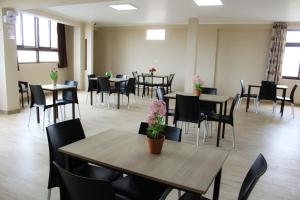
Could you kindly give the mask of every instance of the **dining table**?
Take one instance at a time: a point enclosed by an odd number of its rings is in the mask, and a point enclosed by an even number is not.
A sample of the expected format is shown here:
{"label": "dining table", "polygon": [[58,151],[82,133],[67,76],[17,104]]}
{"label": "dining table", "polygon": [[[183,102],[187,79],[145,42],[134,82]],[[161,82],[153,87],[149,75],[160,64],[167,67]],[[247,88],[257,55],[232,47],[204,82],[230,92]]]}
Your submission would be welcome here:
{"label": "dining table", "polygon": [[[283,100],[281,102],[281,107],[280,111],[282,117],[283,116],[284,108],[285,103],[286,91],[288,88],[288,86],[284,85],[278,85],[280,84],[276,85],[276,89],[278,90],[282,90],[282,94]],[[251,89],[254,88],[260,88],[261,86],[261,84],[249,84],[248,87],[248,93],[246,105],[246,112],[248,112],[250,99]]]}
{"label": "dining table", "polygon": [[150,154],[148,151],[147,136],[122,130],[114,129],[110,129],[65,146],[58,149],[65,156],[66,169],[70,170],[70,158],[80,159],[96,165],[105,167],[128,174],[158,182],[179,190],[191,192],[201,195],[205,194],[214,181],[213,196],[213,200],[219,199],[219,194],[221,183],[222,168],[230,152],[223,150],[210,147],[199,147],[187,143],[165,140],[161,154]]}
{"label": "dining table", "polygon": [[[137,81],[137,85],[139,89],[140,77],[141,78],[143,78],[143,76],[146,77],[151,78],[151,82],[150,83],[151,85],[155,85],[154,82],[154,78],[161,79],[161,84],[164,85],[165,83],[165,79],[168,79],[169,75],[158,74],[152,73],[142,73],[144,74],[137,75],[138,80]],[[153,90],[151,90],[151,99],[153,95]],[[139,90],[138,91],[138,97],[139,95]],[[142,83],[145,81],[144,79]]]}
{"label": "dining table", "polygon": [[[74,98],[77,87],[63,84],[55,84],[57,85],[52,84],[48,84],[46,85],[42,85],[42,88],[43,90],[52,92],[53,110],[53,122],[56,123],[56,120],[58,116],[58,110],[56,102],[58,96],[58,92],[60,91],[64,91],[68,90],[72,91],[72,95]],[[72,118],[75,119],[75,103],[73,100],[72,105]],[[39,116],[39,111],[37,106],[37,116]],[[39,117],[37,117],[37,120],[39,124]]]}
{"label": "dining table", "polygon": [[[117,109],[121,108],[120,107],[120,99],[121,87],[121,83],[124,82],[128,82],[129,79],[127,78],[118,78],[112,77],[108,79],[110,80],[108,81],[115,83],[116,87],[117,99]],[[91,89],[90,93],[91,105],[93,105],[93,92]],[[97,81],[97,77],[92,77],[94,78],[89,78],[89,80],[93,81]],[[103,103],[103,97],[102,95],[101,100]]]}
{"label": "dining table", "polygon": [[[218,124],[218,131],[216,143],[216,147],[219,147],[221,131],[221,117],[224,113],[225,116],[227,112],[227,103],[232,97],[225,95],[217,95],[205,94],[201,94],[199,97],[199,101],[206,102],[214,103],[219,105],[219,116],[220,116]],[[166,109],[169,110],[169,100],[172,99],[176,100],[176,96],[177,94],[181,95],[190,96],[196,96],[192,93],[186,92],[173,92],[165,95],[164,96],[166,104]],[[224,138],[225,132],[225,123],[223,123],[222,134],[222,138]],[[165,118],[166,124],[168,124],[168,116],[167,114]],[[223,109],[224,106],[224,111]]]}

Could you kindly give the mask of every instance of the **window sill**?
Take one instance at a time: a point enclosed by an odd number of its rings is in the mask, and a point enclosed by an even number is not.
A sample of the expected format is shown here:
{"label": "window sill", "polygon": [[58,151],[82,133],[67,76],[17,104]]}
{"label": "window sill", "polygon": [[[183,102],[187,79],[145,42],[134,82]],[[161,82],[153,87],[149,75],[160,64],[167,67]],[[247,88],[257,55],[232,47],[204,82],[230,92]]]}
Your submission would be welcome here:
{"label": "window sill", "polygon": [[283,76],[282,79],[293,80],[300,80],[300,77],[289,77]]}

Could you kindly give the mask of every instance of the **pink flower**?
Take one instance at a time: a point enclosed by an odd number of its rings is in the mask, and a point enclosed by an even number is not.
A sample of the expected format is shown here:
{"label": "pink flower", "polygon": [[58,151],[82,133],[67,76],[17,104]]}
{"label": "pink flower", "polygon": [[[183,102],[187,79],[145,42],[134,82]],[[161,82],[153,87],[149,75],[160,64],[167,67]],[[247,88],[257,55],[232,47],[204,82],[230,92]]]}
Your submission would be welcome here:
{"label": "pink flower", "polygon": [[156,122],[155,117],[154,115],[149,115],[147,121],[149,125],[151,125],[155,124],[155,120]]}

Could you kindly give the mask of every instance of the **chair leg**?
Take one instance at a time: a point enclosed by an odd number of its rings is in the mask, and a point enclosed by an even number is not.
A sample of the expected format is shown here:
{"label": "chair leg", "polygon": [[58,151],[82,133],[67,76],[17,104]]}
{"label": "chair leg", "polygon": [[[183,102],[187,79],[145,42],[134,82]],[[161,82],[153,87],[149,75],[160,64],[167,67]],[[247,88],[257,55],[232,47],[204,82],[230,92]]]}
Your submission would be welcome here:
{"label": "chair leg", "polygon": [[128,100],[127,105],[127,109],[129,109],[129,100],[130,94],[128,94]]}
{"label": "chair leg", "polygon": [[276,102],[273,102],[273,109],[272,113],[275,114],[276,114],[276,110],[277,104]]}
{"label": "chair leg", "polygon": [[181,190],[177,190],[178,194],[178,200],[181,196]]}
{"label": "chair leg", "polygon": [[232,136],[233,148],[235,148],[235,137],[234,126],[232,126]]}
{"label": "chair leg", "polygon": [[44,132],[45,124],[45,111],[44,109],[43,116],[43,130]]}
{"label": "chair leg", "polygon": [[29,117],[27,126],[29,127],[30,123],[31,113],[31,108],[28,109],[30,109],[29,113]]}
{"label": "chair leg", "polygon": [[80,120],[81,119],[81,115],[79,107],[79,104],[77,104],[78,112]]}
{"label": "chair leg", "polygon": [[206,137],[208,136],[207,122],[207,120],[205,120],[205,130],[203,136],[203,144],[205,144]]}
{"label": "chair leg", "polygon": [[197,142],[196,143],[198,148],[199,144],[199,140],[200,128],[200,124],[198,125],[197,138]]}
{"label": "chair leg", "polygon": [[48,188],[47,199],[48,200],[52,199],[51,198],[51,191],[53,190],[49,189]]}
{"label": "chair leg", "polygon": [[66,106],[64,104],[63,109],[63,119],[65,119],[67,117],[66,112]]}
{"label": "chair leg", "polygon": [[27,101],[29,105],[29,94],[27,89]]}
{"label": "chair leg", "polygon": [[293,118],[294,120],[294,105],[295,104],[291,103],[291,110]]}
{"label": "chair leg", "polygon": [[22,106],[24,109],[24,98],[22,90],[21,92],[21,98]]}
{"label": "chair leg", "polygon": [[47,109],[48,119],[48,123],[50,123],[50,109]]}
{"label": "chair leg", "polygon": [[63,110],[65,110],[65,104],[63,109],[61,105],[60,108],[61,116],[62,120],[65,120],[65,114],[63,114]]}
{"label": "chair leg", "polygon": [[256,115],[258,113],[259,105],[260,102],[257,100],[256,101]]}

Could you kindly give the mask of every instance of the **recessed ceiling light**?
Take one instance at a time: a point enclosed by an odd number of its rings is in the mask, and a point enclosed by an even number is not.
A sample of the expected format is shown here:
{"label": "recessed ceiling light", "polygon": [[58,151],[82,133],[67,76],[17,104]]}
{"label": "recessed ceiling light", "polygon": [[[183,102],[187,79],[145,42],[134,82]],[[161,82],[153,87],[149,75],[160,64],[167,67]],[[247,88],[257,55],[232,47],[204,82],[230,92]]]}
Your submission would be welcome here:
{"label": "recessed ceiling light", "polygon": [[195,3],[199,6],[219,6],[223,5],[222,1],[220,0],[194,0]]}
{"label": "recessed ceiling light", "polygon": [[112,8],[120,11],[123,10],[136,10],[137,8],[130,4],[117,4],[113,5],[108,5]]}

